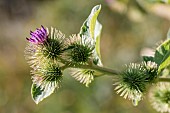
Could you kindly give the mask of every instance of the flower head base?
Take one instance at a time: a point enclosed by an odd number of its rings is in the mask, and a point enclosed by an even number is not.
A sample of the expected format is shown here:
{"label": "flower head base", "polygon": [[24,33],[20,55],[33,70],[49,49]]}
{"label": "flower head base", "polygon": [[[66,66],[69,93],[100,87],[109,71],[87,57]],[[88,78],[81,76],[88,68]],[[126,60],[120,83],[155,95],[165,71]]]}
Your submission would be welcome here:
{"label": "flower head base", "polygon": [[46,68],[42,70],[43,75],[45,76],[43,77],[45,81],[52,81],[50,82],[55,81],[60,81],[62,77],[62,71],[60,67],[58,66],[60,65],[54,64],[47,64]]}
{"label": "flower head base", "polygon": [[166,112],[170,113],[170,83],[159,83],[157,86],[152,88],[150,92],[149,97],[151,99],[149,99],[153,107],[156,111],[161,112],[161,113]]}
{"label": "flower head base", "polygon": [[48,37],[47,31],[42,25],[41,28],[37,28],[34,32],[30,31],[31,38],[30,36],[30,38],[26,38],[30,43],[37,44],[42,44],[46,41]]}
{"label": "flower head base", "polygon": [[68,52],[66,56],[70,57],[68,58],[70,61],[71,62],[74,64],[86,64],[90,59],[92,60],[93,55],[95,47],[94,42],[92,38],[88,38],[85,36],[80,37],[79,35],[72,35],[74,36],[70,37],[68,41],[69,45],[67,51]]}
{"label": "flower head base", "polygon": [[92,54],[90,53],[89,52],[88,48],[84,47],[86,46],[75,44],[74,47],[71,52],[71,57],[73,61],[78,62],[83,62],[81,63],[86,62],[88,61],[88,57]]}
{"label": "flower head base", "polygon": [[48,59],[54,60],[58,60],[58,57],[60,57],[64,51],[65,47],[64,38],[65,40],[65,35],[61,32],[53,28],[52,27],[49,31],[48,30],[49,34],[46,44],[44,44],[41,51],[44,57],[46,57]]}
{"label": "flower head base", "polygon": [[117,85],[115,89],[115,91],[116,89],[118,94],[119,92],[121,97],[122,95],[125,99],[128,98],[131,100],[132,100],[133,105],[135,105],[135,107],[142,98],[143,94],[146,89],[147,80],[146,79],[146,75],[144,71],[144,68],[139,64],[132,63],[128,66],[126,66],[126,68],[117,80],[115,84],[113,85]]}
{"label": "flower head base", "polygon": [[34,75],[33,78],[33,83],[37,84],[38,85],[44,86],[49,83],[53,83],[58,84],[60,81],[61,83],[62,77],[62,71],[58,64],[57,64],[49,63],[51,64],[47,64],[42,67],[38,68],[37,70],[33,70],[32,73]]}

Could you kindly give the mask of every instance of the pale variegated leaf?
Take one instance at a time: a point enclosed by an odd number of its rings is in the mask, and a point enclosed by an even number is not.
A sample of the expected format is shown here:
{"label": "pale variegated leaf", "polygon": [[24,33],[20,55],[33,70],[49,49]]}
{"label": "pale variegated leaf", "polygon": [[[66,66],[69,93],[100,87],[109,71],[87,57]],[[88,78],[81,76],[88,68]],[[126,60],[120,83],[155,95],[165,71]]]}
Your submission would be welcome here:
{"label": "pale variegated leaf", "polygon": [[80,35],[85,35],[89,37],[94,39],[95,43],[95,50],[96,58],[100,59],[99,60],[99,64],[97,65],[101,65],[102,64],[100,58],[101,60],[100,49],[100,38],[102,27],[102,25],[98,22],[97,18],[101,9],[101,5],[96,5],[92,10],[89,16],[85,21],[82,26],[80,30]]}

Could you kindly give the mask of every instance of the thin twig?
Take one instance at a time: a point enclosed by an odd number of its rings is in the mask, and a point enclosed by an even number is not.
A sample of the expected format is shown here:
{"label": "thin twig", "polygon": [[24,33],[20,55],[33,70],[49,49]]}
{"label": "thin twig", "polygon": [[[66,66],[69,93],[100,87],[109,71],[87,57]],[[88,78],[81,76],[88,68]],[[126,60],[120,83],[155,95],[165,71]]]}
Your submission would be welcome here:
{"label": "thin twig", "polygon": [[159,80],[157,81],[162,82],[170,82],[170,78],[159,78]]}

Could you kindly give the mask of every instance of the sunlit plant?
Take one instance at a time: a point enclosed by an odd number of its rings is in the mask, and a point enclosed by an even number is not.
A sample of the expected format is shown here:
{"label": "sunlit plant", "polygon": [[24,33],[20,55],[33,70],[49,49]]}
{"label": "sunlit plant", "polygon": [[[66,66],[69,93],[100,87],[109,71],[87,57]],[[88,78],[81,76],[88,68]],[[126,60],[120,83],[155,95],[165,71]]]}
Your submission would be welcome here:
{"label": "sunlit plant", "polygon": [[[123,69],[118,71],[118,70],[109,69],[104,67],[101,60],[100,49],[100,37],[102,29],[102,25],[98,22],[97,18],[99,13],[101,9],[101,5],[96,5],[92,10],[89,16],[85,21],[80,29],[80,31],[78,34],[74,34],[69,37],[65,37],[63,33],[58,30],[54,28],[47,28],[42,26],[34,31],[30,31],[30,38],[25,38],[29,41],[25,51],[25,55],[29,65],[32,69],[31,71],[33,84],[31,90],[32,97],[36,104],[37,104],[45,98],[51,95],[56,89],[60,88],[63,77],[63,73],[66,69],[70,69],[70,75],[78,81],[88,87],[91,82],[95,80],[95,76],[96,77],[107,75],[112,75],[115,88],[116,92],[126,99],[127,98],[132,101],[133,106],[137,106],[139,101],[141,101],[148,91],[150,97],[150,101],[154,108],[159,112],[170,112],[170,79],[167,75],[169,74],[170,66],[170,32],[168,32],[166,40],[155,49],[153,56],[143,56],[143,61],[136,63],[132,63],[125,65]],[[151,86],[151,90],[149,89]]]}

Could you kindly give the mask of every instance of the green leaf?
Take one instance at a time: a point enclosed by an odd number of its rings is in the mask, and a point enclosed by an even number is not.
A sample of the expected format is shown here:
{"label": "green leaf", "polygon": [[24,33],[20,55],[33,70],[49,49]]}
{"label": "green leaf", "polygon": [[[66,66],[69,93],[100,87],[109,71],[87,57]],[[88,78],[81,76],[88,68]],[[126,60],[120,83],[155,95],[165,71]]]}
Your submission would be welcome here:
{"label": "green leaf", "polygon": [[149,61],[154,62],[154,58],[151,56],[141,56],[143,57],[143,61],[148,62]]}
{"label": "green leaf", "polygon": [[158,65],[159,66],[158,70],[158,74],[165,68],[170,65],[170,39],[167,40],[158,47],[155,52],[154,60]]}
{"label": "green leaf", "polygon": [[31,93],[34,100],[35,98],[35,101],[38,95],[42,95],[43,89],[40,88],[42,87],[35,85],[37,84],[32,84]]}
{"label": "green leaf", "polygon": [[[158,74],[159,73],[168,66],[170,65],[170,57],[169,57],[159,66],[158,70]],[[170,55],[169,52],[168,54]]]}
{"label": "green leaf", "polygon": [[44,86],[38,86],[38,85],[34,83],[32,84],[31,93],[32,97],[35,103],[37,104],[45,98],[51,95],[54,91],[56,87],[50,84],[46,84],[44,88]]}
{"label": "green leaf", "polygon": [[[99,57],[100,60],[101,59],[100,50],[100,38],[102,27],[102,26],[97,20],[97,18],[101,9],[101,5],[96,5],[92,10],[89,16],[85,21],[82,26],[80,30],[80,36],[84,35],[88,35],[87,36],[94,39],[95,41],[95,46],[97,57]],[[101,62],[99,59],[99,63],[101,63]]]}

